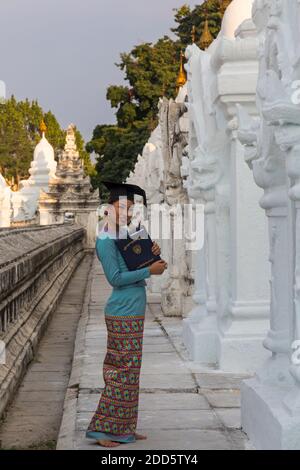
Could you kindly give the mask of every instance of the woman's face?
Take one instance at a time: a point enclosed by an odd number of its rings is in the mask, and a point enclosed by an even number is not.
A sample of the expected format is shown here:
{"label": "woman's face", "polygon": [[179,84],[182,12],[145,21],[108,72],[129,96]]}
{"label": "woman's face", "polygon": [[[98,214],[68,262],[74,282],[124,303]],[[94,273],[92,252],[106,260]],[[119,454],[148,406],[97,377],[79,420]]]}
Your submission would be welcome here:
{"label": "woman's face", "polygon": [[120,198],[112,204],[113,208],[115,209],[111,211],[113,212],[112,217],[116,224],[120,226],[129,225],[132,218],[132,209],[131,209],[134,204],[134,202],[126,198]]}

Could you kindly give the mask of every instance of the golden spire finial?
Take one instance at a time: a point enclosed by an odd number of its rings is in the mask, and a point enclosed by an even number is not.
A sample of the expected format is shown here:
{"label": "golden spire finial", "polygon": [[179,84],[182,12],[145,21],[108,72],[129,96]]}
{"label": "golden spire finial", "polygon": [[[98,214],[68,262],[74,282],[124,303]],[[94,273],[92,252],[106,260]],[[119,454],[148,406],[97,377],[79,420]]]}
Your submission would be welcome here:
{"label": "golden spire finial", "polygon": [[186,73],[184,69],[183,62],[184,55],[182,51],[181,50],[180,57],[180,70],[177,79],[176,83],[177,87],[177,92],[183,86],[184,86],[187,80],[187,78]]}
{"label": "golden spire finial", "polygon": [[42,134],[46,133],[47,129],[47,127],[44,121],[44,119],[41,120],[43,121],[41,121],[39,129]]}
{"label": "golden spire finial", "polygon": [[220,11],[222,15],[223,16],[227,8],[231,2],[233,0],[219,0]]}
{"label": "golden spire finial", "polygon": [[192,26],[191,35],[192,42],[194,45],[196,38],[196,29],[195,25]]}
{"label": "golden spire finial", "polygon": [[200,49],[204,50],[208,48],[211,43],[213,42],[214,38],[211,33],[209,27],[208,19],[207,16],[207,12],[206,15],[206,19],[204,25],[203,31],[200,39],[199,44]]}

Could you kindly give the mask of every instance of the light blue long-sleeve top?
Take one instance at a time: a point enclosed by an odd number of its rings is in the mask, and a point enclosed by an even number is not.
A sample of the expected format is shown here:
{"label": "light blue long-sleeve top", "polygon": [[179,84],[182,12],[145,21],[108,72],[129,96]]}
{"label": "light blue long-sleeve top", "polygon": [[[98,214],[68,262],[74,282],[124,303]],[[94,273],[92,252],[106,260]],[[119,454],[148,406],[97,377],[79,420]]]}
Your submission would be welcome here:
{"label": "light blue long-sleeve top", "polygon": [[131,315],[144,315],[146,307],[146,284],[145,279],[151,276],[149,267],[144,268],[132,271],[129,271],[127,266],[109,231],[101,231],[96,241],[96,253],[102,265],[106,278],[113,289],[111,294],[107,301],[104,309],[104,313],[110,315],[124,316]]}

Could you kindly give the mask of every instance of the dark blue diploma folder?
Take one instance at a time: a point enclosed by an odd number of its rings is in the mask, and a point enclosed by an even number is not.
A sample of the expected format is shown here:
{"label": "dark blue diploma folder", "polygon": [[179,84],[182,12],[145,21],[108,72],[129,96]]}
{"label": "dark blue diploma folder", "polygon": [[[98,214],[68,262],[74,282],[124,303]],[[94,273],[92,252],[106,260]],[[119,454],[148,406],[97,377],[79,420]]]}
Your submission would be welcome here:
{"label": "dark blue diploma folder", "polygon": [[127,231],[127,238],[115,239],[115,242],[120,252],[124,259],[129,271],[141,269],[149,266],[156,261],[161,260],[161,256],[152,254],[152,247],[153,243],[150,237],[144,229],[130,236]]}

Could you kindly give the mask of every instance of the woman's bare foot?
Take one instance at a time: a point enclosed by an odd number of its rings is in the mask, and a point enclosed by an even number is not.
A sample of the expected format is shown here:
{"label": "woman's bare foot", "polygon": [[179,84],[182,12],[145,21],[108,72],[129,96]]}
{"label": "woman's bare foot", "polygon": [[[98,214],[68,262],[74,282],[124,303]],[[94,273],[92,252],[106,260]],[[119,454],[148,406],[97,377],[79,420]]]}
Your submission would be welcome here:
{"label": "woman's bare foot", "polygon": [[121,445],[121,443],[119,442],[108,440],[97,440],[97,444],[105,447],[115,447]]}
{"label": "woman's bare foot", "polygon": [[143,440],[147,439],[147,436],[136,433],[135,434],[135,438],[138,440]]}

